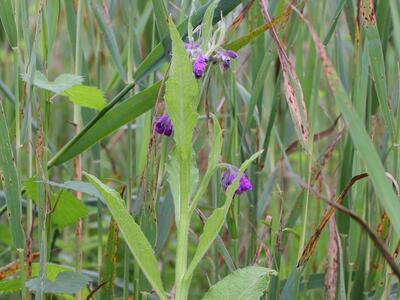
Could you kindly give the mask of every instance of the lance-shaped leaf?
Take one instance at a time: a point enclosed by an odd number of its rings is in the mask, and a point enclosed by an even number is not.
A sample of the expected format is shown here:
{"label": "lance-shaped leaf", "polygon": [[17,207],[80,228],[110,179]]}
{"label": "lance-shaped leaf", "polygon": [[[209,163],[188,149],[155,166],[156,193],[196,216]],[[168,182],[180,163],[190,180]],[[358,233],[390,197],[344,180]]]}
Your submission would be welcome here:
{"label": "lance-shaped leaf", "polygon": [[0,19],[4,29],[6,33],[7,38],[12,48],[17,46],[17,33],[16,24],[14,19],[14,15],[12,5],[12,1],[10,0],[3,0],[1,1],[0,2]]}
{"label": "lance-shaped leaf", "polygon": [[169,116],[174,126],[174,138],[176,142],[177,151],[182,159],[189,161],[192,147],[192,140],[193,132],[197,122],[198,115],[196,110],[198,102],[198,86],[195,78],[192,72],[192,66],[178,32],[171,19],[168,20],[172,44],[172,57],[170,70],[168,79],[166,83],[166,87],[165,100]]}
{"label": "lance-shaped leaf", "polygon": [[240,179],[243,174],[253,160],[260,156],[263,151],[262,149],[254,154],[247,160],[242,164],[237,174],[235,179],[232,183],[227,189],[226,194],[226,198],[225,202],[223,206],[214,210],[210,217],[207,220],[204,226],[203,232],[200,236],[197,248],[193,258],[189,265],[188,269],[185,275],[185,280],[190,281],[193,273],[202,258],[208,250],[217,236],[222,227],[224,223],[235,193],[239,185]]}
{"label": "lance-shaped leaf", "polygon": [[138,264],[149,282],[158,294],[159,298],[162,300],[167,300],[166,295],[158,268],[157,260],[154,254],[154,252],[149,242],[137,223],[134,220],[124,205],[124,201],[120,197],[119,193],[104,184],[94,176],[85,172],[84,174],[86,177],[101,194],[110,211],[111,215],[119,226],[121,234],[128,246]]}

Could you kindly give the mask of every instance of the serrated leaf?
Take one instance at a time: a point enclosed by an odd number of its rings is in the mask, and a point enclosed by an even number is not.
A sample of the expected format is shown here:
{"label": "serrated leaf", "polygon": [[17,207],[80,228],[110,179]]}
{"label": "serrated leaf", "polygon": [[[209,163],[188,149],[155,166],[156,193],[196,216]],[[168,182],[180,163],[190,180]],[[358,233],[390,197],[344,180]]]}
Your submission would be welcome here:
{"label": "serrated leaf", "polygon": [[263,295],[269,284],[270,277],[277,275],[276,271],[271,269],[262,267],[251,266],[245,268],[239,269],[230,274],[210,288],[209,290],[201,300],[218,300],[222,299],[231,300],[258,300]]}
{"label": "serrated leaf", "polygon": [[[54,81],[49,81],[44,74],[39,71],[35,71],[34,80],[33,84],[38,87],[43,89],[48,90],[56,94],[61,94],[66,90],[74,86],[82,83],[83,79],[81,76],[72,74],[62,74],[57,77]],[[22,77],[24,81],[29,81],[29,74],[23,74]]]}
{"label": "serrated leaf", "polygon": [[19,278],[18,279],[0,280],[0,295],[8,294],[9,293],[13,293],[19,291],[21,288],[21,282]]}
{"label": "serrated leaf", "polygon": [[80,85],[76,85],[66,90],[61,95],[67,96],[71,102],[80,106],[85,107],[96,109],[96,110],[100,110],[104,108],[106,104],[106,100],[102,91],[96,87],[92,86]]}
{"label": "serrated leaf", "polygon": [[196,111],[198,100],[198,86],[195,78],[192,72],[192,66],[178,32],[170,17],[168,22],[169,26],[172,43],[172,57],[170,70],[166,85],[165,101],[168,113],[174,126],[174,138],[176,142],[177,150],[181,158],[187,161],[191,158],[192,140],[193,132],[197,122],[198,115]]}
{"label": "serrated leaf", "polygon": [[147,279],[158,294],[161,300],[167,300],[166,295],[158,269],[158,264],[152,248],[145,235],[129,213],[124,205],[124,202],[116,191],[104,184],[94,176],[84,172],[85,176],[89,181],[101,194],[110,211],[112,216],[119,226],[121,234],[135,258],[136,261]]}

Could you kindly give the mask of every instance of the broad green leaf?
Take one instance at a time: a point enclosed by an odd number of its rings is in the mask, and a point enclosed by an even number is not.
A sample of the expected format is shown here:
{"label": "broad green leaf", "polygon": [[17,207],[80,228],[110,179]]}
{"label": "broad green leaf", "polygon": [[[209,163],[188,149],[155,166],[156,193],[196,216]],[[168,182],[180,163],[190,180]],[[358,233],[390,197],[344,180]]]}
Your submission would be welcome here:
{"label": "broad green leaf", "polygon": [[106,136],[122,126],[135,119],[136,117],[149,110],[154,106],[161,83],[157,83],[141,92],[129,98],[123,102],[110,108],[106,108],[98,113],[99,114],[83,128],[81,132],[66,144],[49,162],[49,167],[60,164],[71,159],[85,150]]}
{"label": "broad green leaf", "polygon": [[6,35],[11,47],[17,47],[17,33],[16,24],[14,18],[14,14],[12,6],[12,1],[10,0],[1,0],[0,3],[0,20],[6,33]]}
{"label": "broad green leaf", "polygon": [[2,104],[0,102],[0,168],[1,178],[6,200],[8,219],[14,246],[21,249],[25,247],[25,235],[21,223],[22,218],[21,213],[20,183],[15,164],[7,125]]}
{"label": "broad green leaf", "polygon": [[211,3],[208,7],[204,15],[202,23],[202,50],[205,54],[208,48],[208,44],[211,39],[212,34],[212,30],[214,11],[219,1],[215,0],[211,2]]}
{"label": "broad green leaf", "polygon": [[[70,271],[66,271],[58,274],[54,281],[47,279],[45,281],[44,292],[48,294],[69,294],[71,295],[85,287],[89,283],[90,279],[86,276],[82,274],[75,272]],[[40,282],[39,278],[34,278],[26,282],[26,286],[29,290],[34,292],[38,290]]]}
{"label": "broad green leaf", "polygon": [[191,155],[193,132],[197,122],[198,115],[196,110],[198,102],[198,86],[195,78],[192,72],[192,66],[180,37],[179,33],[176,28],[171,19],[168,20],[172,43],[172,57],[170,70],[166,85],[165,100],[168,113],[174,126],[174,138],[176,142],[177,150],[181,159],[188,161]]}
{"label": "broad green leaf", "polygon": [[103,10],[99,6],[99,4],[94,1],[91,4],[93,9],[94,15],[101,31],[104,35],[106,44],[111,56],[112,61],[114,64],[121,78],[125,81],[126,79],[126,75],[122,64],[122,60],[115,36],[111,25],[111,21],[107,20],[108,16],[106,16]]}
{"label": "broad green leaf", "polygon": [[[80,85],[83,81],[83,79],[81,76],[72,74],[62,74],[53,81],[49,81],[40,71],[35,71],[33,84],[38,87],[43,89],[48,90],[56,94],[60,94],[76,85]],[[28,81],[29,79],[29,74],[23,74],[22,76],[23,80]]]}
{"label": "broad green leaf", "polygon": [[92,86],[80,85],[76,85],[68,89],[63,92],[62,95],[67,96],[71,102],[83,107],[93,108],[94,109],[99,110],[103,109],[106,104],[106,100],[102,91],[96,87]]}
{"label": "broad green leaf", "polygon": [[165,300],[167,299],[158,268],[157,260],[154,254],[154,252],[146,237],[127,210],[122,199],[118,193],[104,184],[95,177],[85,172],[83,173],[86,177],[102,195],[104,200],[108,207],[112,216],[118,225],[121,233],[124,239],[132,253],[136,261],[149,282],[158,294],[161,300]]}
{"label": "broad green leaf", "polygon": [[224,205],[214,210],[210,217],[207,220],[204,226],[203,233],[200,235],[198,245],[192,260],[189,265],[185,278],[188,281],[190,281],[192,274],[202,258],[208,250],[217,236],[223,225],[232,202],[235,192],[239,185],[240,179],[243,174],[253,160],[260,156],[263,151],[264,150],[260,150],[243,163],[240,168],[235,179],[232,183],[227,189],[225,197],[226,199]]}
{"label": "broad green leaf", "polygon": [[[77,198],[69,192],[64,190],[60,190],[59,192],[54,195],[54,197],[50,199],[50,203],[52,211],[51,214],[51,218],[52,222],[62,230],[66,226],[75,224],[79,219],[87,217],[89,211],[82,201]],[[26,181],[24,186],[27,196],[31,199],[36,203],[38,203],[38,193],[39,185],[42,183],[34,178],[29,179],[31,180]]]}
{"label": "broad green leaf", "polygon": [[203,300],[211,300],[232,299],[239,300],[259,300],[269,285],[270,277],[278,275],[276,271],[268,268],[253,266],[239,269],[224,278],[211,287],[202,299]]}

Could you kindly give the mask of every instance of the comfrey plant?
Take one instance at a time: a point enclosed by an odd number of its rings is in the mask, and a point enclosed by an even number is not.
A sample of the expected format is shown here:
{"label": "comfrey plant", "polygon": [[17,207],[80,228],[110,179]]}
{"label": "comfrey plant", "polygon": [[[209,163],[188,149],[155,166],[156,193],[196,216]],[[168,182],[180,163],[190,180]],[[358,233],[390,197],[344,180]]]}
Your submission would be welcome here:
{"label": "comfrey plant", "polygon": [[[243,163],[239,170],[232,166],[227,167],[221,178],[221,185],[226,194],[225,204],[214,210],[205,223],[203,231],[199,238],[196,250],[190,261],[188,255],[189,238],[188,238],[191,219],[200,200],[204,195],[212,177],[219,166],[226,166],[219,163],[222,146],[221,128],[216,117],[213,116],[213,132],[208,162],[208,167],[199,184],[193,179],[198,172],[192,144],[193,133],[197,123],[198,117],[197,109],[199,101],[199,84],[196,79],[200,73],[201,67],[194,69],[187,51],[197,51],[193,45],[185,47],[173,22],[169,18],[168,22],[172,43],[172,57],[170,69],[166,83],[165,100],[167,113],[156,121],[154,130],[159,134],[168,136],[172,135],[175,142],[174,148],[170,155],[167,165],[168,179],[174,201],[177,238],[174,292],[171,297],[177,300],[188,299],[189,289],[194,271],[216,238],[224,223],[234,197],[253,188],[245,172],[251,162],[259,156],[262,151],[256,153]],[[102,195],[112,215],[118,224],[122,235],[141,269],[161,300],[167,300],[167,294],[163,285],[153,249],[138,225],[130,215],[118,193],[105,185],[92,175],[86,174],[88,179]],[[260,267],[249,267],[236,271],[218,283],[207,292],[203,299],[218,299],[217,295],[230,293],[242,285],[252,276],[257,273],[257,280],[263,279],[259,289],[251,289],[252,295],[261,296],[268,284],[268,277],[276,272],[272,270]]]}

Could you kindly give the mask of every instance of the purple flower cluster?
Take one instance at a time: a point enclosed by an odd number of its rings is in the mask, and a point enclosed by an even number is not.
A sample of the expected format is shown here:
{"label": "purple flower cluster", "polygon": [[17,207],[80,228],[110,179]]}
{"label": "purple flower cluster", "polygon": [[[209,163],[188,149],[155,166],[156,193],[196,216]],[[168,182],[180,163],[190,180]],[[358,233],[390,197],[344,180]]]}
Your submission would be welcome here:
{"label": "purple flower cluster", "polygon": [[[206,69],[209,59],[201,50],[200,46],[194,41],[189,41],[191,42],[185,43],[185,48],[193,64],[193,72],[196,78],[198,79],[202,77]],[[220,50],[210,59],[215,63],[219,62],[222,69],[226,71],[230,68],[232,59],[236,59],[238,57],[237,53],[231,50]]]}
{"label": "purple flower cluster", "polygon": [[[225,172],[222,173],[221,178],[221,186],[225,192],[228,187],[228,186],[232,184],[232,183],[235,179],[237,175],[237,172],[231,168],[227,168]],[[248,178],[246,173],[244,173],[241,177],[239,182],[239,186],[235,192],[235,194],[239,195],[243,193],[244,192],[252,190],[252,185],[249,179]]]}
{"label": "purple flower cluster", "polygon": [[167,114],[165,114],[162,116],[156,121],[155,126],[155,130],[158,134],[167,136],[171,136],[173,130],[173,126],[172,122]]}

